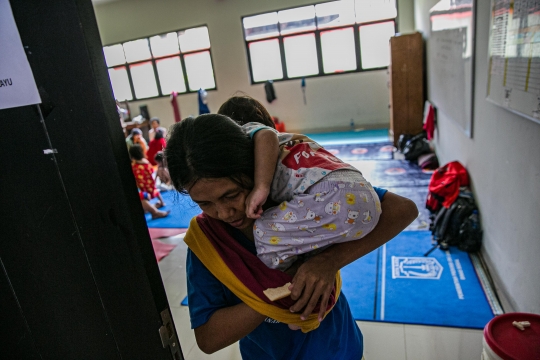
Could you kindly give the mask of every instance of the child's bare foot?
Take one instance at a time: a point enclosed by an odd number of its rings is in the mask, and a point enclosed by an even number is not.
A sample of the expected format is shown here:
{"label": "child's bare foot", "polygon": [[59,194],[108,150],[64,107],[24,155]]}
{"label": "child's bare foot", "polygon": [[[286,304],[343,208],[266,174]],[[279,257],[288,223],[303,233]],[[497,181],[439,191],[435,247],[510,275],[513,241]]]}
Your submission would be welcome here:
{"label": "child's bare foot", "polygon": [[289,328],[292,330],[299,330],[300,328],[300,326],[294,325],[292,324],[288,324]]}
{"label": "child's bare foot", "polygon": [[165,217],[169,215],[170,211],[169,210],[167,211],[157,211],[153,214],[152,215],[152,219],[156,219]]}
{"label": "child's bare foot", "polygon": [[157,202],[155,205],[155,207],[159,209],[160,208],[164,207],[166,204],[162,202]]}

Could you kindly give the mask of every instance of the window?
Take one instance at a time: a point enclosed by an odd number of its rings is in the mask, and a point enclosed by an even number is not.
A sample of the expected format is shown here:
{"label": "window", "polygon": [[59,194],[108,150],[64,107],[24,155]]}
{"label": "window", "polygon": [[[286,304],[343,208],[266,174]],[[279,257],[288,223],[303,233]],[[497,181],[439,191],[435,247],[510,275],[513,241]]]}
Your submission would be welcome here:
{"label": "window", "polygon": [[245,17],[242,20],[251,74],[252,84],[269,80],[285,80],[295,78],[330,75],[341,73],[358,72],[386,68],[390,62],[389,38],[395,35],[395,20],[397,13],[396,0],[339,0]]}
{"label": "window", "polygon": [[211,61],[210,43],[207,26],[200,27],[166,33],[113,45],[103,47],[103,49],[115,98],[120,101],[151,98],[162,96],[167,96],[174,91],[179,93],[194,92],[200,89],[216,89],[212,60]]}

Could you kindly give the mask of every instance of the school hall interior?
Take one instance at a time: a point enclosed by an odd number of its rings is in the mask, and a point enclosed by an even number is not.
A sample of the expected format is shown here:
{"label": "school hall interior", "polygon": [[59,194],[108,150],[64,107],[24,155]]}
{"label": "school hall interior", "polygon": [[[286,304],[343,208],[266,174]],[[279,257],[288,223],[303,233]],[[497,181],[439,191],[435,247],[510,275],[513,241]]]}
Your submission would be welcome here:
{"label": "school hall interior", "polygon": [[[41,99],[40,104],[0,109],[0,120],[10,124],[0,140],[0,148],[10,159],[0,182],[2,202],[0,249],[2,312],[1,355],[11,359],[67,358],[136,359],[242,359],[237,343],[208,356],[199,349],[191,326],[187,300],[185,227],[200,210],[161,183],[170,216],[156,220],[142,209],[124,139],[135,127],[149,141],[150,118],[159,118],[159,126],[168,129],[176,120],[198,115],[205,106],[213,114],[230,97],[241,92],[259,100],[288,131],[310,135],[333,154],[358,167],[372,184],[415,200],[420,212],[418,219],[392,241],[342,270],[345,292],[363,336],[365,359],[480,359],[483,349],[483,326],[498,315],[515,312],[540,314],[540,225],[538,214],[540,199],[540,109],[528,116],[507,108],[523,104],[501,93],[501,103],[492,100],[495,75],[492,59],[493,0],[368,0],[321,2],[294,0],[255,1],[243,0],[63,0],[49,7],[37,1],[10,4]],[[425,201],[432,172],[404,159],[398,147],[398,132],[420,133],[426,112],[425,99],[435,108],[434,133],[429,143],[441,166],[458,160],[466,169],[483,231],[480,251],[471,255],[452,246],[451,250],[437,248],[424,257],[433,245]],[[454,20],[470,16],[465,53],[469,54],[466,68],[452,67],[439,51],[441,28],[433,29],[434,17],[447,15]],[[384,42],[393,37],[407,39],[421,37],[418,75],[401,88],[392,88],[391,54]],[[416,92],[416,99],[405,97],[403,111],[411,111],[413,101],[421,101],[414,125],[399,123],[398,96]],[[289,32],[279,30],[277,13],[289,11]],[[540,70],[529,82],[533,99],[539,96]],[[538,43],[532,52],[528,76],[538,69]],[[313,12],[313,22],[301,16],[298,8]],[[140,40],[151,47],[148,57],[138,47]],[[535,4],[530,19],[539,19],[540,9]],[[167,49],[171,35],[176,42],[176,52]],[[350,50],[331,48],[348,42],[353,42]],[[468,84],[468,90],[453,86],[463,80]],[[376,9],[359,16],[362,6]],[[369,281],[359,280],[364,271]]]}

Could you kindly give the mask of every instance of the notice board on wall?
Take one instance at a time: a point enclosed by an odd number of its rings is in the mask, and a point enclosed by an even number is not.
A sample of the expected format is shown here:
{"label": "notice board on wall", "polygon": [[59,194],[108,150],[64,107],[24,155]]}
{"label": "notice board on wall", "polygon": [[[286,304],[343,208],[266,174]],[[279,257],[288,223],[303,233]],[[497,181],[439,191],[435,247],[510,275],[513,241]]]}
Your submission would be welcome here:
{"label": "notice board on wall", "polygon": [[489,71],[487,93],[488,100],[513,112],[540,123],[540,0],[492,0],[492,11],[489,56]]}
{"label": "notice board on wall", "polygon": [[472,137],[473,102],[474,86],[474,4],[473,0],[442,0],[430,9],[431,34],[428,40],[428,66],[429,70],[428,83],[430,91],[430,101],[434,104],[438,111],[443,113],[454,121],[467,136]]}

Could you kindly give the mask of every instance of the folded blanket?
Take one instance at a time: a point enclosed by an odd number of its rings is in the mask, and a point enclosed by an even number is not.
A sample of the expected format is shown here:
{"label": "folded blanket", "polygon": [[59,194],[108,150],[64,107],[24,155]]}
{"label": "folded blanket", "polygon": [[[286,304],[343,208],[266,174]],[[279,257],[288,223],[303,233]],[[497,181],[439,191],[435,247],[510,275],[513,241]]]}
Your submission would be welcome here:
{"label": "folded blanket", "polygon": [[[264,290],[281,286],[291,281],[292,277],[278,270],[268,268],[254,255],[237,242],[229,232],[226,224],[202,214],[192,219],[184,240],[188,246],[214,276],[246,304],[256,311],[278,321],[299,326],[304,333],[315,329],[319,326],[318,315],[319,310],[318,306],[306,320],[301,320],[299,313],[291,313],[289,309],[295,302],[289,297],[272,302],[263,294]],[[341,279],[339,271],[336,275],[335,287],[332,293],[325,315],[329,312],[339,297],[341,286]]]}

